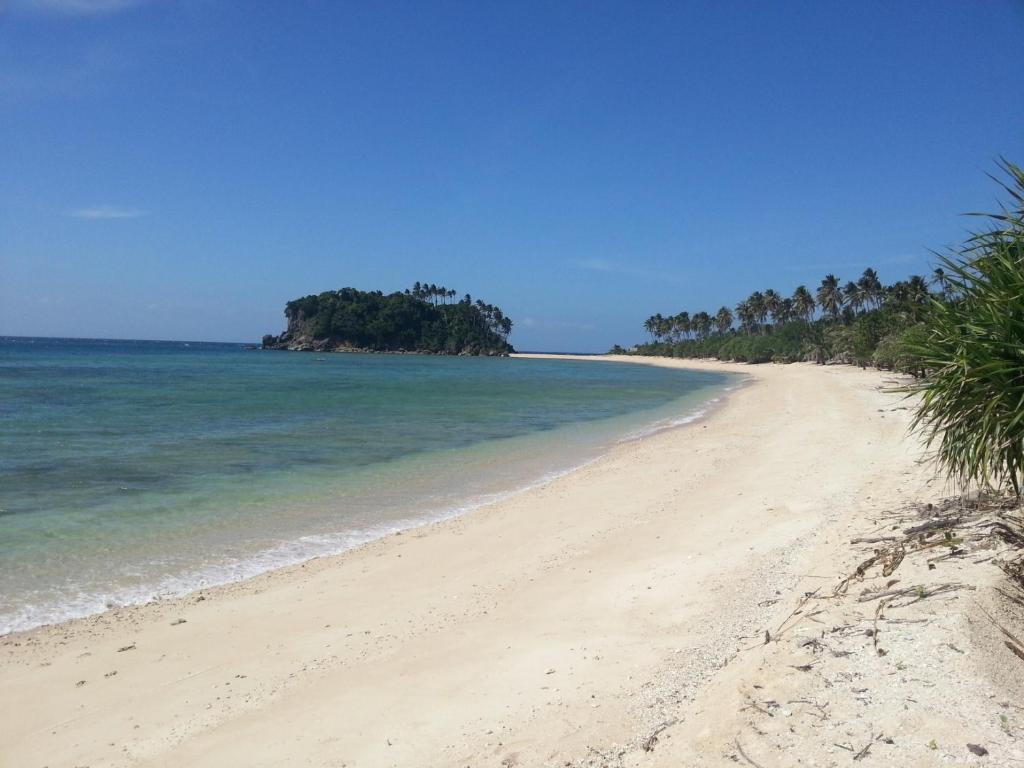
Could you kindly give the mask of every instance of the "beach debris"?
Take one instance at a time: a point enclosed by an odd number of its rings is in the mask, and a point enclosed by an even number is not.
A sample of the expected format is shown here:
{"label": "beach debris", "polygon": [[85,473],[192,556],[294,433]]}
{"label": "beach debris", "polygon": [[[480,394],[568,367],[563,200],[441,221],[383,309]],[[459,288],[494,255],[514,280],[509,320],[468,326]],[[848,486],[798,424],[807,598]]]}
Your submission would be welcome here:
{"label": "beach debris", "polygon": [[882,613],[886,606],[893,598],[881,599],[876,607],[874,617],[873,628],[871,635],[873,642],[873,646],[878,656],[885,656],[888,652],[884,649],[879,647],[878,642],[879,631],[878,626],[878,622],[880,618],[884,618]]}
{"label": "beach debris", "polygon": [[109,678],[117,675],[118,674],[117,670],[112,670],[112,671],[105,673],[104,676],[105,678]]}
{"label": "beach debris", "polygon": [[755,768],[764,768],[746,754],[737,736],[734,741],[736,747],[740,755],[747,763]]}
{"label": "beach debris", "polygon": [[652,752],[659,740],[658,735],[668,728],[677,723],[679,719],[675,718],[669,721],[666,721],[657,726],[654,730],[641,744],[643,751],[648,752]]}
{"label": "beach debris", "polygon": [[989,754],[988,750],[982,746],[972,743],[968,743],[966,746],[969,751],[975,755],[981,757],[985,756]]}
{"label": "beach debris", "polygon": [[117,652],[124,652],[136,649],[136,643],[133,642],[129,645],[123,646],[117,649]]}
{"label": "beach debris", "polygon": [[80,680],[75,683],[76,687],[81,687],[85,685],[87,681],[85,680]]}
{"label": "beach debris", "polygon": [[775,631],[776,632],[770,634],[766,629],[766,645],[768,640],[773,640],[778,641],[782,635],[789,631],[805,618],[809,618],[824,612],[819,610],[808,613],[804,613],[804,608],[813,598],[817,597],[821,588],[819,587],[812,591],[805,592],[797,606],[783,621]]}
{"label": "beach debris", "polygon": [[549,668],[545,671],[545,675],[550,675],[555,673],[557,669],[553,668]]}
{"label": "beach debris", "polygon": [[169,624],[172,626],[177,626],[182,624],[187,623],[187,620],[183,618],[179,618],[174,620]]}

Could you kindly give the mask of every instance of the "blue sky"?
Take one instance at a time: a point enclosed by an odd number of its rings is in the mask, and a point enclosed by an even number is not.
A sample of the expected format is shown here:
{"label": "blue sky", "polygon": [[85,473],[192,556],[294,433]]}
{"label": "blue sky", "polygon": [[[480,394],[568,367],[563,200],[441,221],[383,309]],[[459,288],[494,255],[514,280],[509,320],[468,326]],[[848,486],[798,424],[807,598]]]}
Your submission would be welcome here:
{"label": "blue sky", "polygon": [[848,278],[873,265],[887,281],[929,269],[929,249],[954,245],[972,223],[957,214],[994,207],[998,190],[987,176],[1000,154],[1024,164],[1024,2],[505,2],[231,2],[216,0],[6,0],[0,14],[0,334],[251,341],[282,328],[285,300],[334,287],[401,289],[420,279],[446,285],[498,304],[517,322],[512,341],[521,349],[597,351],[643,339],[641,323],[650,314],[731,306],[753,290],[817,284],[826,271]]}

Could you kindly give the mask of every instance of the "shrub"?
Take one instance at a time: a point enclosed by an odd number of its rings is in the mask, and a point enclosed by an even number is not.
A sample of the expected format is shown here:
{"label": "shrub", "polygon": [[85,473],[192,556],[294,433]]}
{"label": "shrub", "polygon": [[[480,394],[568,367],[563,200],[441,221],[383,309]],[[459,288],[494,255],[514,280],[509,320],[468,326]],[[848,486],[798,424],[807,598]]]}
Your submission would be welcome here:
{"label": "shrub", "polygon": [[1001,165],[1010,178],[1005,188],[1013,198],[1009,208],[989,217],[993,228],[974,236],[958,254],[942,258],[953,300],[947,303],[933,301],[924,337],[912,347],[929,371],[929,376],[909,389],[921,396],[912,423],[924,436],[949,476],[963,485],[1010,486],[1019,496],[1024,465],[1024,171],[1008,162]]}

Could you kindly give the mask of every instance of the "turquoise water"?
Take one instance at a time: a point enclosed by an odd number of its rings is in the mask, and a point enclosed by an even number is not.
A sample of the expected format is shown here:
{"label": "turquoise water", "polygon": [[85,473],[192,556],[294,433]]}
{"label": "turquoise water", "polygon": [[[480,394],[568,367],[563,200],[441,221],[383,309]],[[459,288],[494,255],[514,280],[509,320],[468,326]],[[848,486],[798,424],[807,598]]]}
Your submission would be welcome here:
{"label": "turquoise water", "polygon": [[0,634],[242,578],[279,566],[346,549],[389,532],[446,517],[543,481],[594,458],[621,439],[692,417],[736,380],[723,374],[681,372],[636,365],[518,359],[476,359],[415,356],[325,355],[258,351],[225,344],[0,338]]}

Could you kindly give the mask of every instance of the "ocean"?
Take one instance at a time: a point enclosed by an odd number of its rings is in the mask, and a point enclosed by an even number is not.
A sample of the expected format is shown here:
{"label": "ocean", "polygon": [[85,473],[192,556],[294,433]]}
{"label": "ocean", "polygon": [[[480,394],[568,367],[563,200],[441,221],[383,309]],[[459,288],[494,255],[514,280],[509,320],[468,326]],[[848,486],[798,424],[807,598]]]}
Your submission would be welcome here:
{"label": "ocean", "polygon": [[557,360],[270,352],[229,344],[136,341],[0,338],[0,634],[247,578],[270,569],[345,550],[392,532],[450,517],[546,481],[595,459],[617,443],[696,418],[740,378],[726,374],[678,371],[639,365]]}

